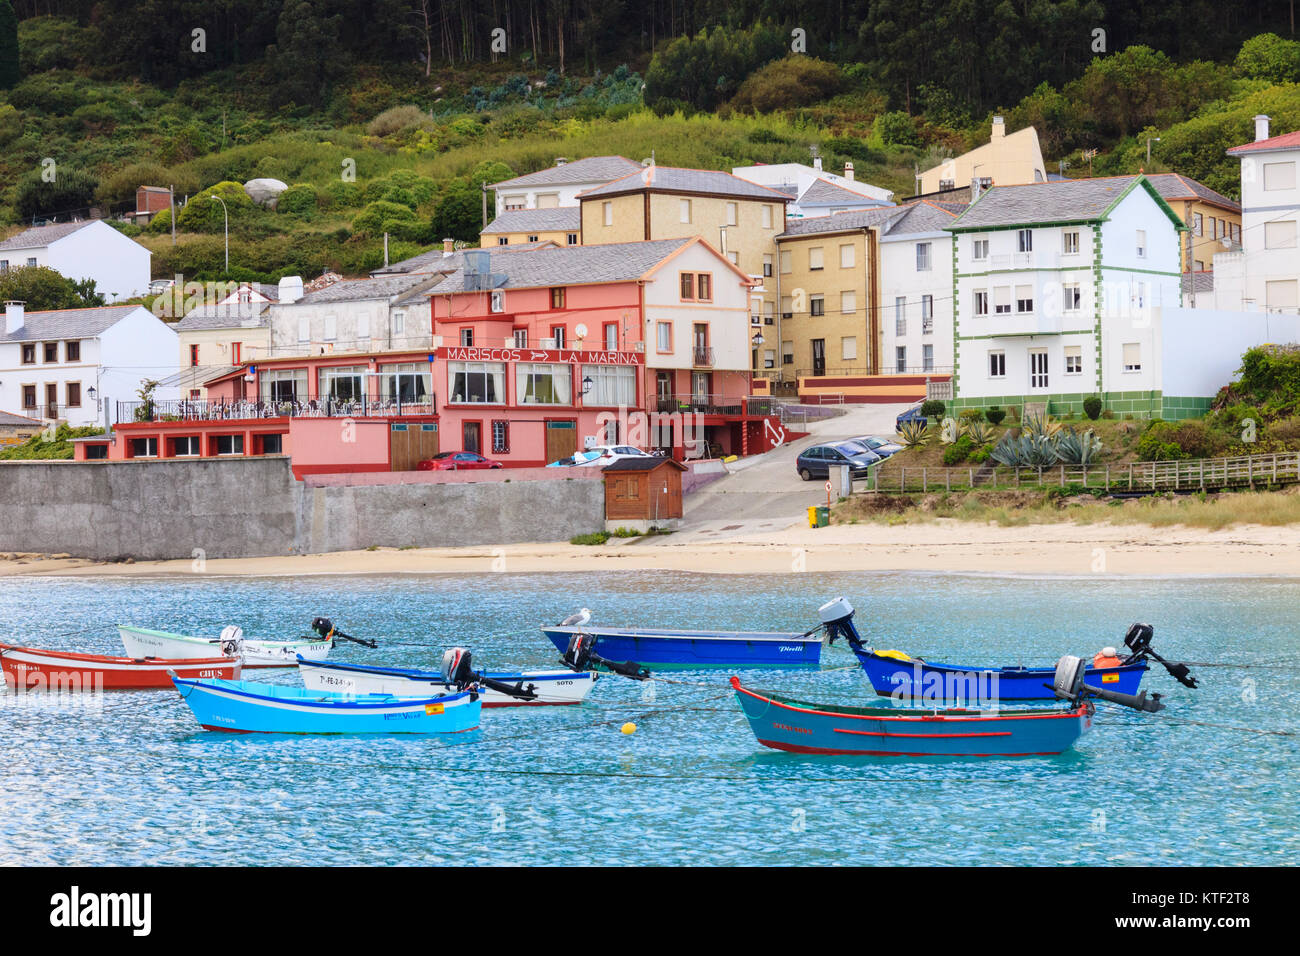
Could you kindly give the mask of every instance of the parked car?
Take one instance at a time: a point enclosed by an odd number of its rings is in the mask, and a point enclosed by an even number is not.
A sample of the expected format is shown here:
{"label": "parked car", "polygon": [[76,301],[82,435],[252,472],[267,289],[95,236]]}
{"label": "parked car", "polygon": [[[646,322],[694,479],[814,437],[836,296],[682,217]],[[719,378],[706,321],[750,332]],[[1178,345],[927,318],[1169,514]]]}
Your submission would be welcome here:
{"label": "parked car", "polygon": [[547,467],[588,466],[604,467],[620,459],[636,457],[653,457],[651,454],[629,445],[606,446],[593,446],[572,456],[551,463]]}
{"label": "parked car", "polygon": [[430,459],[421,461],[418,466],[419,470],[429,470],[440,471],[449,470],[500,469],[504,467],[501,462],[487,458],[479,454],[462,451],[445,451],[437,454]]}
{"label": "parked car", "polygon": [[891,440],[874,436],[860,436],[847,441],[860,446],[884,458],[888,457],[903,449],[903,446]]}
{"label": "parked car", "polygon": [[868,450],[852,442],[838,442],[829,444],[811,446],[800,454],[796,461],[796,471],[805,482],[814,478],[828,478],[830,466],[848,465],[853,476],[864,475],[870,466],[882,460],[882,456]]}
{"label": "parked car", "polygon": [[897,416],[896,423],[896,429],[900,432],[905,421],[920,421],[924,422],[928,419],[921,413],[922,403],[919,403],[905,410]]}

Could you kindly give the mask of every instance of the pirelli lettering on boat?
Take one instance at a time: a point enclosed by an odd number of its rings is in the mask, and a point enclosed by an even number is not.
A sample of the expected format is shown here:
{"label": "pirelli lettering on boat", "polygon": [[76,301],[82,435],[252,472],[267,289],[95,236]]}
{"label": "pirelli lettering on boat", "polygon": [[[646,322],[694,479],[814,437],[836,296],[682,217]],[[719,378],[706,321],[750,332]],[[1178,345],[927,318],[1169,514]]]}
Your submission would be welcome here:
{"label": "pirelli lettering on boat", "polygon": [[429,704],[425,705],[425,715],[433,715],[442,714],[444,711],[444,705],[440,703],[433,704]]}
{"label": "pirelli lettering on boat", "polygon": [[781,645],[777,648],[779,652],[796,652],[794,653],[802,652],[804,648],[802,645]]}

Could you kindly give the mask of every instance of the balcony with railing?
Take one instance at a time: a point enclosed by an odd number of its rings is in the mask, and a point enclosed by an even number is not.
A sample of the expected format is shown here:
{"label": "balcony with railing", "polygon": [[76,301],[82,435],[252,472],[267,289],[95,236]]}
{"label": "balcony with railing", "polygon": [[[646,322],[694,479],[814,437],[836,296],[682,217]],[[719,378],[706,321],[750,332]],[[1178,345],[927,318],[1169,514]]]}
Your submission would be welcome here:
{"label": "balcony with railing", "polygon": [[361,396],[354,399],[326,398],[307,401],[250,399],[229,401],[167,400],[116,402],[118,422],[243,420],[278,418],[340,418],[426,416],[436,413],[436,395],[430,394],[412,399],[384,396]]}
{"label": "balcony with railing", "polygon": [[693,347],[692,353],[693,367],[700,368],[712,368],[714,365],[714,349],[710,346],[697,346]]}
{"label": "balcony with railing", "polygon": [[769,397],[733,396],[708,393],[692,393],[658,398],[656,402],[656,411],[660,413],[671,413],[675,412],[711,415],[770,415],[775,404],[779,404]]}

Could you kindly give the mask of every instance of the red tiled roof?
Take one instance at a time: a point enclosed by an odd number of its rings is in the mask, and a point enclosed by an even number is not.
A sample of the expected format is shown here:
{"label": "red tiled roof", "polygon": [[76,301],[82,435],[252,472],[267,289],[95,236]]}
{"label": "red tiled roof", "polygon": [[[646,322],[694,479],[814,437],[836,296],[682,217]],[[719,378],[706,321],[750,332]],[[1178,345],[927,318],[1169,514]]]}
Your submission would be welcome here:
{"label": "red tiled roof", "polygon": [[1237,155],[1247,152],[1296,148],[1300,149],[1300,129],[1292,132],[1271,137],[1267,139],[1248,143],[1227,150],[1227,155]]}

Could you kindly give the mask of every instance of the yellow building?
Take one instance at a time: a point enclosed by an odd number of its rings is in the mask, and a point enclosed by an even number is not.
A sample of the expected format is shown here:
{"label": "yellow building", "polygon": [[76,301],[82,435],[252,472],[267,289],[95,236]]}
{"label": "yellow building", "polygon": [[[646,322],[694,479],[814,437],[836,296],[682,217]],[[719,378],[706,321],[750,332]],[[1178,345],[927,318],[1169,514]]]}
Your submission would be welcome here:
{"label": "yellow building", "polygon": [[245,363],[269,357],[271,339],[268,301],[258,302],[231,302],[192,309],[176,326],[180,353],[180,372],[177,382],[181,398],[198,400],[207,399],[204,383]]}
{"label": "yellow building", "polygon": [[651,166],[580,194],[582,245],[689,237],[701,237],[747,275],[763,279],[763,285],[751,290],[751,329],[754,334],[752,355],[755,371],[773,373],[779,370],[778,343],[775,336],[778,292],[771,280],[775,272],[776,236],[784,230],[788,195],[720,171]]}
{"label": "yellow building", "polygon": [[992,125],[990,142],[960,156],[949,159],[932,168],[921,173],[918,191],[922,195],[971,185],[972,179],[979,178],[986,185],[1018,185],[1047,181],[1047,174],[1037,132],[1032,125],[1008,135],[1003,116],[994,116]]}
{"label": "yellow building", "polygon": [[1212,271],[1214,254],[1241,249],[1242,210],[1239,204],[1188,177],[1172,173],[1146,175],[1148,179],[1168,204],[1189,228],[1182,238],[1182,273]]}
{"label": "yellow building", "polygon": [[502,213],[480,233],[481,247],[513,246],[550,241],[562,246],[580,244],[581,221],[580,211],[577,206],[509,210]]}

